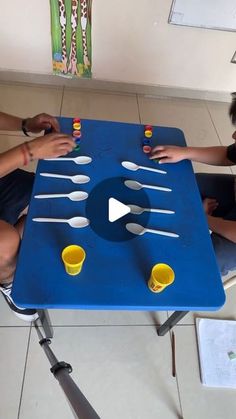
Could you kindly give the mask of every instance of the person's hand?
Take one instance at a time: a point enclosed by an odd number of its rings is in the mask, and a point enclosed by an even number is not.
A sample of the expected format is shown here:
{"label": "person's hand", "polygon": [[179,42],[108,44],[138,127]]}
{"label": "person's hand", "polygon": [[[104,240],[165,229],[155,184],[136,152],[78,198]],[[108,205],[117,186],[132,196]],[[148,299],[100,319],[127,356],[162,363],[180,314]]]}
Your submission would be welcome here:
{"label": "person's hand", "polygon": [[73,138],[65,134],[52,133],[41,137],[36,138],[28,142],[30,150],[33,156],[33,159],[37,159],[52,158],[62,156],[67,154],[73,150],[77,146]]}
{"label": "person's hand", "polygon": [[209,198],[205,198],[203,201],[203,205],[204,211],[206,214],[207,215],[212,215],[212,214],[214,211],[218,206],[218,201],[217,203],[216,199]]}
{"label": "person's hand", "polygon": [[31,118],[27,118],[26,120],[25,127],[28,132],[37,133],[41,132],[43,130],[51,129],[53,133],[54,132],[59,132],[60,130],[59,124],[56,118],[45,113],[42,113]]}
{"label": "person's hand", "polygon": [[152,149],[151,154],[149,158],[152,160],[153,159],[159,159],[159,164],[166,163],[175,163],[180,161],[186,158],[185,154],[186,152],[186,147],[172,146],[157,146]]}

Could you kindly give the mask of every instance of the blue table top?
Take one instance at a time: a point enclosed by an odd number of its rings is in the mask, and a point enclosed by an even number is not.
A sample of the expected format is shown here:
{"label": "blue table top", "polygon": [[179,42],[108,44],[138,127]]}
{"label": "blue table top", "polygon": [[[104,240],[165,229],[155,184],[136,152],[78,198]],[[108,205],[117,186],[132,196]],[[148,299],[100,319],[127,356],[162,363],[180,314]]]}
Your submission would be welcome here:
{"label": "blue table top", "polygon": [[[188,160],[175,164],[158,164],[149,160],[142,150],[141,143],[144,132],[144,125],[90,120],[82,120],[82,137],[80,151],[71,153],[73,157],[79,154],[91,156],[93,160],[91,164],[81,166],[71,162],[39,161],[35,182],[23,239],[20,250],[13,288],[13,298],[17,304],[24,307],[45,308],[92,309],[157,310],[217,310],[225,303],[225,296],[200,198],[191,164]],[[73,229],[68,224],[56,223],[36,223],[31,220],[35,217],[69,218],[79,215],[86,217],[86,201],[74,202],[66,198],[36,200],[33,195],[44,193],[68,193],[74,190],[83,190],[89,193],[101,182],[112,178],[133,179],[143,183],[171,187],[173,192],[146,190],[146,194],[152,208],[163,208],[176,210],[174,215],[152,213],[147,220],[146,215],[127,215],[113,224],[117,230],[124,232],[126,222],[147,223],[147,227],[175,232],[180,235],[179,239],[149,234],[122,241],[109,240],[96,234],[90,226],[82,229]],[[147,285],[152,266],[157,263],[168,263],[175,272],[175,282],[161,293],[155,294],[150,291]],[[61,252],[64,247],[71,244],[78,244],[84,248],[87,255],[81,274],[73,277],[66,274],[61,258]],[[154,126],[153,130],[152,145],[172,144],[185,146],[184,134],[180,129]],[[88,184],[77,185],[68,180],[40,177],[39,172],[48,172],[64,174],[84,174],[92,178]],[[111,195],[122,202],[142,205],[142,194],[130,190],[124,187],[117,191],[111,191]],[[166,175],[143,171],[130,172],[120,165],[123,160],[133,161],[138,164],[166,170]],[[72,118],[59,118],[62,132],[71,133]],[[94,207],[94,218],[100,217],[99,202]]]}

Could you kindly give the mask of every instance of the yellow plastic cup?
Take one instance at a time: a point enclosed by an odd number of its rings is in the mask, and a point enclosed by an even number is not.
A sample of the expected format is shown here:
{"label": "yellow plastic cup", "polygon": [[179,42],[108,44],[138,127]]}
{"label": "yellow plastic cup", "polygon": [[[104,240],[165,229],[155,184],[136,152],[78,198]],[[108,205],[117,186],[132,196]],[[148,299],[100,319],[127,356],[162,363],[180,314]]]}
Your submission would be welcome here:
{"label": "yellow plastic cup", "polygon": [[168,265],[163,263],[160,263],[153,266],[151,274],[148,284],[149,289],[153,292],[158,293],[162,291],[168,286],[172,284],[174,282],[175,276],[173,269]]}
{"label": "yellow plastic cup", "polygon": [[77,245],[69,245],[63,249],[61,256],[64,263],[65,268],[66,272],[70,275],[77,275],[81,272],[84,260],[85,260],[86,254],[83,248]]}

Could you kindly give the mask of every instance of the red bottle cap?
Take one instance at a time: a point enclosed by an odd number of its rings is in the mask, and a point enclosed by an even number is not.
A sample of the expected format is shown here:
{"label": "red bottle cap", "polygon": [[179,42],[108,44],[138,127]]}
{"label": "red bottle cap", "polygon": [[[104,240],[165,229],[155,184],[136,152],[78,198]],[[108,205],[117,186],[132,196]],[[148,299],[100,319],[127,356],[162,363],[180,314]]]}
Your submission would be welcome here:
{"label": "red bottle cap", "polygon": [[147,154],[151,152],[151,147],[146,145],[144,146],[143,147],[143,152]]}

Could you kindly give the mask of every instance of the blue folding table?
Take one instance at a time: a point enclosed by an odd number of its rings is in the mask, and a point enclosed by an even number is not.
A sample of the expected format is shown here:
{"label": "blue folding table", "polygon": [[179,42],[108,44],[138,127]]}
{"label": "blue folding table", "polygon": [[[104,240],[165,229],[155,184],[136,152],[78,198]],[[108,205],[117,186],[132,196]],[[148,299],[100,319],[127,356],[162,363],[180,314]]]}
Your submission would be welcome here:
{"label": "blue folding table", "polygon": [[[19,306],[36,308],[40,311],[51,308],[64,309],[113,310],[146,310],[151,311],[174,310],[173,315],[159,328],[158,335],[163,335],[189,311],[219,310],[225,302],[225,296],[197,186],[191,164],[188,160],[175,164],[159,164],[149,160],[142,150],[142,141],[144,137],[144,125],[90,120],[82,120],[80,151],[73,151],[70,156],[85,155],[93,159],[91,164],[80,165],[67,161],[39,161],[33,191],[18,260],[13,289],[13,299]],[[129,214],[112,224],[107,220],[108,197],[113,197],[124,203],[174,210],[175,214],[144,213],[140,215]],[[81,274],[74,277],[66,275],[61,258],[61,249],[70,244],[79,244],[86,250],[86,258]],[[152,266],[157,263],[168,263],[175,271],[175,282],[160,293],[152,293],[147,285]],[[185,146],[184,134],[180,129],[154,126],[150,145],[172,144]],[[39,223],[31,221],[35,217],[48,217],[68,219],[75,216],[90,217],[90,226],[80,229],[75,229],[66,224],[58,223]],[[125,228],[126,222],[135,222],[151,228],[175,232],[181,237],[173,238],[147,233],[142,236],[132,236]],[[67,198],[49,199],[35,199],[33,195],[48,193],[68,193],[75,190],[88,191],[89,197],[86,201],[74,202]],[[73,184],[70,180],[41,177],[40,172],[47,172],[70,175],[83,174],[90,177],[90,182],[82,185]],[[125,179],[136,180],[143,184],[158,185],[171,188],[172,192],[149,190],[133,191],[124,186]],[[142,165],[165,170],[167,175],[140,170],[132,172],[121,166],[123,159]],[[62,132],[72,133],[72,118],[59,118]]]}

